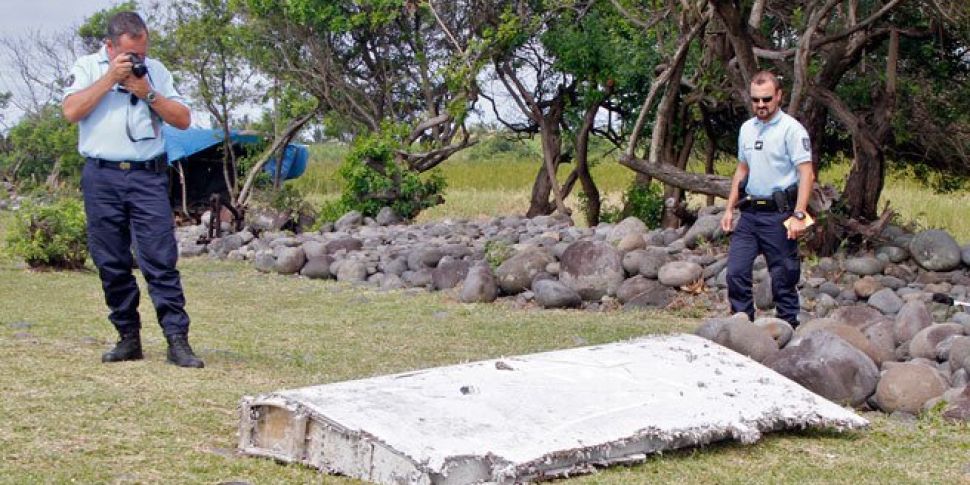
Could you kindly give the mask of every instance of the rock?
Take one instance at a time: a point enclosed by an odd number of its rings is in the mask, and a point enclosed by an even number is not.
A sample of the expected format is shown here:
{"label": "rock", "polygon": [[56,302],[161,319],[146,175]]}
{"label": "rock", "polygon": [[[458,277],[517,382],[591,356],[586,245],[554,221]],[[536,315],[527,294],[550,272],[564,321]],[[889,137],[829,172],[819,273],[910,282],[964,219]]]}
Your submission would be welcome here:
{"label": "rock", "polygon": [[641,275],[637,275],[624,281],[617,290],[616,296],[620,303],[624,304],[631,300],[638,295],[647,291],[654,289],[661,285],[657,281],[648,279]]}
{"label": "rock", "polygon": [[459,297],[459,300],[464,303],[489,303],[496,300],[498,293],[498,281],[487,264],[477,264],[469,269],[467,276],[465,277]]}
{"label": "rock", "polygon": [[920,331],[932,324],[932,318],[924,303],[920,301],[909,301],[899,311],[895,318],[894,332],[897,344],[909,341]]}
{"label": "rock", "polygon": [[965,266],[970,266],[970,243],[961,248],[961,260]]}
{"label": "rock", "polygon": [[866,276],[861,278],[853,283],[853,289],[858,297],[865,299],[867,299],[875,293],[883,288],[883,286],[880,281],[870,276]]}
{"label": "rock", "polygon": [[762,281],[754,284],[752,290],[752,295],[755,307],[761,310],[768,310],[774,305],[770,276]]}
{"label": "rock", "polygon": [[921,330],[914,335],[909,344],[909,353],[911,357],[918,358],[924,358],[936,361],[941,357],[938,352],[938,348],[939,344],[949,337],[956,335],[961,335],[963,330],[961,325],[953,323],[948,324],[933,324]]}
{"label": "rock", "polygon": [[434,268],[445,254],[437,247],[431,247],[425,246],[419,247],[411,251],[407,256],[408,268],[413,271],[417,271],[425,269]]}
{"label": "rock", "polygon": [[380,289],[383,291],[402,289],[406,287],[405,282],[398,275],[390,273],[384,273],[384,276],[380,283]]}
{"label": "rock", "polygon": [[401,276],[401,278],[407,286],[418,288],[427,288],[431,286],[432,282],[432,277],[431,270],[427,268],[415,271],[409,270],[404,272]]}
{"label": "rock", "polygon": [[659,308],[665,308],[676,295],[676,291],[666,287],[657,283],[655,287],[638,294],[624,304],[623,309],[625,310]]}
{"label": "rock", "polygon": [[623,269],[621,256],[618,250],[606,242],[594,241],[579,241],[570,245],[562,256],[559,277],[561,282],[574,290],[585,300],[597,300],[606,295],[615,295],[617,289],[624,280],[625,273]]}
{"label": "rock", "polygon": [[544,308],[574,308],[579,307],[582,303],[582,299],[577,291],[559,281],[551,279],[544,279],[535,282],[532,289],[535,294],[535,299],[538,304]]}
{"label": "rock", "polygon": [[743,313],[738,313],[729,318],[709,318],[704,320],[695,330],[695,335],[716,342],[718,336],[723,328],[728,324],[734,321],[749,322],[747,315]]}
{"label": "rock", "polygon": [[301,245],[296,247],[278,247],[275,251],[276,260],[274,270],[280,274],[294,274],[298,273],[306,262],[306,256]]}
{"label": "rock", "polygon": [[336,231],[349,231],[358,227],[363,223],[363,215],[358,211],[354,210],[346,213],[337,220],[334,224]]}
{"label": "rock", "polygon": [[781,350],[765,362],[767,366],[816,393],[835,402],[858,406],[864,403],[875,390],[879,375],[875,363],[861,351],[833,333],[821,331],[807,336],[797,345],[790,345]]}
{"label": "rock", "polygon": [[747,356],[759,362],[763,362],[768,358],[778,352],[778,344],[769,332],[767,328],[755,325],[750,322],[732,319],[725,325],[721,329],[717,335],[715,341],[737,352]]}
{"label": "rock", "polygon": [[436,267],[431,271],[432,275],[432,285],[435,290],[444,290],[453,288],[459,285],[465,278],[471,265],[469,261],[454,258],[450,256],[446,256],[441,259]]}
{"label": "rock", "polygon": [[878,310],[867,305],[849,305],[840,307],[826,316],[833,319],[840,323],[858,328],[861,330],[872,324],[885,320],[885,316]]}
{"label": "rock", "polygon": [[643,238],[642,234],[626,234],[617,244],[617,248],[620,252],[625,253],[630,251],[646,248],[646,244]]}
{"label": "rock", "polygon": [[924,402],[930,399],[941,395],[947,390],[945,379],[935,370],[924,365],[904,363],[890,367],[882,376],[876,388],[875,400],[881,410],[890,413],[898,410],[915,414],[921,410]]}
{"label": "rock", "polygon": [[950,347],[948,358],[951,371],[955,373],[961,369],[970,372],[970,337],[964,336],[956,338]]}
{"label": "rock", "polygon": [[661,248],[647,248],[646,253],[641,259],[639,269],[639,274],[652,279],[658,278],[659,271],[661,267],[670,261],[670,256],[667,251]]}
{"label": "rock", "polygon": [[877,249],[875,253],[877,258],[892,263],[897,264],[902,262],[909,258],[909,254],[907,250],[901,247],[889,245],[890,246],[882,246]]}
{"label": "rock", "polygon": [[272,251],[268,250],[264,250],[256,253],[254,260],[254,266],[258,271],[266,273],[273,271],[276,265],[276,259]]}
{"label": "rock", "polygon": [[941,414],[945,419],[953,421],[961,421],[966,422],[970,421],[970,386],[965,386],[957,390],[952,396],[948,395],[947,404],[943,409]]}
{"label": "rock", "polygon": [[917,233],[909,243],[909,250],[915,262],[925,269],[932,271],[948,271],[958,268],[962,261],[961,249],[951,235],[941,230],[932,229]]}
{"label": "rock", "polygon": [[868,299],[867,304],[885,314],[889,315],[897,313],[902,308],[904,303],[900,297],[892,290],[887,288],[883,288],[875,293]]}
{"label": "rock", "polygon": [[769,334],[775,341],[778,347],[782,348],[790,342],[794,334],[792,326],[787,322],[778,318],[769,317],[767,318],[758,318],[753,322],[755,326],[765,328]]}
{"label": "rock", "polygon": [[339,281],[356,283],[365,281],[368,275],[366,266],[363,262],[354,260],[347,260],[339,266],[339,269],[336,274],[336,279]]}
{"label": "rock", "polygon": [[658,272],[658,278],[661,284],[671,287],[678,287],[685,286],[698,280],[703,273],[703,268],[696,263],[684,261],[674,261],[663,265]]}
{"label": "rock", "polygon": [[881,364],[885,354],[876,351],[866,336],[857,328],[841,324],[829,319],[816,319],[805,324],[799,327],[806,327],[805,329],[799,328],[799,333],[802,338],[809,336],[814,332],[823,331],[830,332],[838,336],[851,345],[864,353],[875,363],[877,367]]}
{"label": "rock", "polygon": [[628,235],[634,234],[642,237],[647,231],[647,227],[640,219],[631,216],[626,218],[611,228],[606,236],[605,241],[610,244],[615,246]]}
{"label": "rock", "polygon": [[378,266],[385,274],[394,274],[398,276],[402,275],[406,271],[408,270],[408,266],[407,257],[402,255],[393,255],[388,257],[382,256]]}
{"label": "rock", "polygon": [[887,319],[869,326],[862,330],[863,335],[866,337],[875,356],[874,361],[881,363],[894,360],[895,354],[895,350],[896,344],[894,330],[894,322]]}
{"label": "rock", "polygon": [[712,241],[722,235],[720,225],[721,215],[709,215],[699,217],[682,238],[687,248],[692,249],[696,248],[698,244],[704,241]]}
{"label": "rock", "polygon": [[529,288],[535,275],[544,270],[546,266],[554,261],[553,257],[545,250],[537,248],[528,248],[520,251],[501,264],[495,272],[501,290],[507,294],[516,294]]}
{"label": "rock", "polygon": [[648,253],[647,250],[639,249],[631,251],[625,253],[622,258],[622,265],[627,275],[638,275],[641,263]]}
{"label": "rock", "polygon": [[329,256],[323,255],[308,260],[301,270],[299,274],[311,279],[330,279],[336,277],[329,271],[334,259]]}
{"label": "rock", "polygon": [[914,281],[916,277],[916,273],[911,269],[902,265],[891,264],[886,266],[885,270],[883,272],[884,275],[898,278],[906,283]]}
{"label": "rock", "polygon": [[845,270],[851,273],[862,276],[879,274],[883,271],[885,264],[884,262],[874,257],[859,257],[847,259],[843,264]]}
{"label": "rock", "polygon": [[331,255],[339,251],[349,252],[361,250],[364,243],[360,240],[352,237],[343,237],[334,239],[324,244],[324,254]]}
{"label": "rock", "polygon": [[385,226],[402,223],[402,218],[395,213],[394,210],[389,207],[382,207],[378,213],[375,220],[378,225]]}

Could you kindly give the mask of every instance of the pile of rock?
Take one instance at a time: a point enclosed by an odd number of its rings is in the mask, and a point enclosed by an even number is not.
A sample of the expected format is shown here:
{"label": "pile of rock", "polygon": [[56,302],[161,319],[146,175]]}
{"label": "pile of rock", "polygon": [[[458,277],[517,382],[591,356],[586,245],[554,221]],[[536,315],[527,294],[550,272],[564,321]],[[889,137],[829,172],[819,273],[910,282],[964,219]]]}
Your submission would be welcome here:
{"label": "pile of rock", "polygon": [[[573,227],[568,220],[547,215],[530,219],[513,216],[474,221],[453,220],[417,225],[403,225],[387,210],[371,220],[353,211],[317,233],[293,235],[271,230],[272,217],[255,217],[248,229],[199,246],[199,237],[207,232],[205,224],[178,230],[182,256],[207,254],[211,257],[252,262],[259,271],[369,284],[382,289],[413,287],[453,291],[461,302],[490,302],[502,297],[520,305],[587,309],[688,307],[709,314],[728,314],[725,291],[727,254],[719,226],[721,208],[704,208],[691,228],[649,230],[636,218],[590,228]],[[891,412],[914,412],[945,397],[949,407],[944,415],[967,418],[970,396],[965,388],[970,365],[970,315],[931,300],[936,292],[960,300],[970,292],[970,247],[962,248],[944,231],[926,231],[913,235],[893,227],[884,234],[889,242],[866,254],[825,258],[803,265],[801,324],[796,333],[781,320],[763,319],[755,325],[735,319],[712,319],[701,325],[699,333],[769,365],[826,397],[857,406],[869,406]],[[762,258],[755,263],[755,304],[761,311],[772,308],[769,274]]]}

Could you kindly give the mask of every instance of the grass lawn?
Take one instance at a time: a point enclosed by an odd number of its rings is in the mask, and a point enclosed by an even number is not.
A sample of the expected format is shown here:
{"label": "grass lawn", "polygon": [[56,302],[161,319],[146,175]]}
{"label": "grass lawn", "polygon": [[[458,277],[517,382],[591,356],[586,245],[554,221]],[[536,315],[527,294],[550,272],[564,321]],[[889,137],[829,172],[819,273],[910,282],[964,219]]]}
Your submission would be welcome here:
{"label": "grass lawn", "polygon": [[[165,363],[165,345],[145,294],[142,300],[146,361],[103,365],[99,356],[116,338],[107,320],[97,276],[92,272],[29,272],[14,259],[0,259],[0,415],[0,483],[218,483],[237,480],[252,483],[353,483],[300,466],[286,466],[270,460],[235,456],[237,408],[240,396],[487,358],[621,340],[642,335],[692,330],[698,320],[656,313],[521,310],[502,303],[466,306],[447,294],[418,291],[382,292],[335,283],[256,273],[249,265],[197,259],[180,262],[192,323],[192,344],[208,365],[203,371],[180,369]],[[686,483],[970,483],[970,430],[967,425],[946,424],[930,414],[910,423],[871,413],[872,429],[845,434],[814,431],[775,433],[752,447],[728,443],[652,456],[642,465],[612,469],[564,481],[571,484]]]}

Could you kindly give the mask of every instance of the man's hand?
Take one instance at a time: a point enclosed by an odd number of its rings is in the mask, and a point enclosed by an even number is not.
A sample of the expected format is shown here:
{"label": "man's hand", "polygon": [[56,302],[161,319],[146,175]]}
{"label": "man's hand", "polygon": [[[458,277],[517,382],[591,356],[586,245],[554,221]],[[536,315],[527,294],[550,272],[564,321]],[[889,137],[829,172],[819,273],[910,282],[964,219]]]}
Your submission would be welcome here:
{"label": "man's hand", "polygon": [[785,225],[787,229],[787,235],[788,239],[792,240],[797,239],[800,235],[804,233],[807,228],[806,220],[800,220],[794,217],[790,217],[785,221]]}
{"label": "man's hand", "polygon": [[124,88],[139,98],[144,99],[151,90],[151,85],[149,84],[147,76],[139,78],[133,75],[125,79],[122,84]]}
{"label": "man's hand", "polygon": [[108,70],[105,75],[115,83],[122,83],[131,76],[132,63],[128,54],[127,53],[123,53],[116,56],[111,62]]}
{"label": "man's hand", "polygon": [[733,221],[733,210],[726,209],[724,214],[721,219],[720,224],[721,228],[724,233],[729,233],[732,231]]}

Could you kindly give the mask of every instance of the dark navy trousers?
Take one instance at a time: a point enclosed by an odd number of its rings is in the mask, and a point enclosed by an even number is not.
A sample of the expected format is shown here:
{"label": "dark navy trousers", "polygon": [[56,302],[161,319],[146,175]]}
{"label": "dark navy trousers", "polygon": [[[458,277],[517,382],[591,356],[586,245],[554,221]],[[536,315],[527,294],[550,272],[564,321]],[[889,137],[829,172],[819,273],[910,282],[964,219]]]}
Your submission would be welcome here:
{"label": "dark navy trousers", "polygon": [[110,310],[109,318],[121,334],[139,330],[141,325],[138,309],[140,294],[133,272],[132,241],[136,243],[135,251],[139,267],[145,279],[160,324],[166,336],[188,332],[189,318],[184,309],[185,300],[176,264],[178,255],[172,212],[168,198],[168,174],[146,170],[123,170],[100,166],[97,161],[88,159],[83,170],[81,183],[87,220],[88,249],[99,272],[107,306]]}
{"label": "dark navy trousers", "polygon": [[752,294],[752,269],[755,258],[764,253],[771,277],[772,292],[778,318],[796,325],[800,306],[796,286],[800,277],[800,262],[798,252],[798,241],[787,239],[787,231],[782,222],[791,216],[791,212],[765,212],[743,211],[730,241],[727,274],[728,296],[732,312],[745,312],[754,321],[755,310]]}

